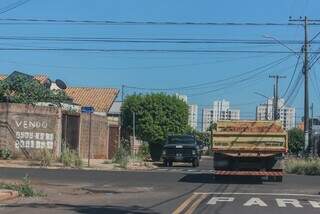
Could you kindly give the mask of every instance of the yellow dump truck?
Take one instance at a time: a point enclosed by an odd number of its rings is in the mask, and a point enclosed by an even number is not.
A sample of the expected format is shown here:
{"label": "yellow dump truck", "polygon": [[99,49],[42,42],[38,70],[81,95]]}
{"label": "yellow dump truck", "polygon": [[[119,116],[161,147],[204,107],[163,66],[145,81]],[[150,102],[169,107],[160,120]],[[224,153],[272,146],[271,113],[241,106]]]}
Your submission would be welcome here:
{"label": "yellow dump truck", "polygon": [[212,146],[214,157],[214,174],[217,176],[256,176],[267,177],[271,180],[281,182],[283,174],[283,164],[284,154],[287,153],[288,147],[287,133],[283,129],[280,121],[244,121],[238,120],[236,121],[218,121],[213,128],[213,146]]}

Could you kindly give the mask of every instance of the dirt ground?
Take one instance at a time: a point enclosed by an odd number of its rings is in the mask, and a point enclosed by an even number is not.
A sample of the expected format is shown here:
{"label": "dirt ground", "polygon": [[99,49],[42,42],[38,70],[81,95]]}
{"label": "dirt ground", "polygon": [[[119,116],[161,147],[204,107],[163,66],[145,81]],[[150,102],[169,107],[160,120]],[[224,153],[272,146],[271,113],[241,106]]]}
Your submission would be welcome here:
{"label": "dirt ground", "polygon": [[[111,160],[94,159],[90,160],[90,167],[88,167],[88,161],[87,159],[83,159],[83,167],[80,169],[89,170],[108,170],[106,171],[115,170],[123,170],[125,169],[121,167],[117,164],[111,162]],[[17,159],[19,160],[0,160],[0,167],[19,168],[43,168],[45,167],[41,167],[40,162],[35,160],[21,160]],[[145,161],[133,162],[134,161],[130,162],[125,170],[146,170],[157,168],[159,165],[159,163],[154,163]],[[58,162],[53,162],[50,167],[46,167],[44,168],[52,169],[67,168],[71,168],[69,167],[64,167],[62,163]]]}

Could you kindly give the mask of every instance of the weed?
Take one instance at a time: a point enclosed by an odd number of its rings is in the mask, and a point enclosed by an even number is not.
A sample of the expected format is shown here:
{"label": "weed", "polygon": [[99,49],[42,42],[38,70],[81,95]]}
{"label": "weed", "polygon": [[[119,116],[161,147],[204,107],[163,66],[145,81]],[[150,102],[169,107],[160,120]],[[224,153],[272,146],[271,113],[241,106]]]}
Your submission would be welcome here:
{"label": "weed", "polygon": [[138,153],[137,151],[137,156],[143,160],[148,160],[146,159],[150,158],[150,152],[148,143],[143,143],[139,148]]}
{"label": "weed", "polygon": [[53,160],[53,156],[52,152],[47,149],[42,149],[40,152],[40,166],[45,167],[51,166]]}
{"label": "weed", "polygon": [[83,164],[83,162],[81,158],[78,154],[78,153],[73,150],[71,150],[68,148],[67,148],[63,150],[60,157],[60,161],[63,165],[63,166],[67,167],[71,167],[82,168]]}
{"label": "weed", "polygon": [[42,192],[35,191],[31,185],[30,177],[27,175],[26,174],[23,178],[21,183],[19,184],[13,183],[15,184],[0,183],[0,189],[4,189],[13,190],[18,192],[19,196],[28,197],[43,197],[46,195]]}
{"label": "weed", "polygon": [[75,167],[78,168],[82,168],[83,166],[83,161],[81,157],[79,156],[77,152],[73,152],[73,162]]}
{"label": "weed", "polygon": [[120,145],[114,156],[113,160],[112,161],[113,163],[120,164],[118,165],[122,168],[127,168],[129,161],[130,155],[130,151],[129,153],[128,149],[125,149],[124,146]]}
{"label": "weed", "polygon": [[13,154],[12,155],[12,151],[7,148],[3,148],[5,149],[0,149],[0,159],[2,159],[6,160],[11,159]]}

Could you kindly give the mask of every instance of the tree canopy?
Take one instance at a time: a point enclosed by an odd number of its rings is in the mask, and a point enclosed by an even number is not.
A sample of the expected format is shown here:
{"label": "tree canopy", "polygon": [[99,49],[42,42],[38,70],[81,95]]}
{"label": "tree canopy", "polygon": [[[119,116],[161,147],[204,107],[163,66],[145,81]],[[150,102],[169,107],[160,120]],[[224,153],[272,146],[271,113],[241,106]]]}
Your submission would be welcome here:
{"label": "tree canopy", "polygon": [[179,134],[186,133],[188,129],[188,106],[186,103],[175,96],[168,95],[161,93],[154,93],[156,94],[138,95],[133,95],[127,96],[122,106],[123,124],[124,128],[132,134],[133,124],[133,112],[135,113],[136,123],[136,135],[138,138],[151,144],[162,144],[165,140],[168,134]]}
{"label": "tree canopy", "polygon": [[70,101],[70,98],[66,95],[64,91],[61,90],[53,91],[43,85],[37,80],[31,79],[21,75],[16,75],[16,76],[0,81],[0,101],[3,102],[8,101],[14,103],[18,103],[33,104],[39,102],[43,102],[60,103]]}
{"label": "tree canopy", "polygon": [[289,151],[291,154],[295,154],[298,155],[299,153],[303,151],[304,147],[304,135],[303,131],[297,128],[294,128],[288,131],[288,137]]}

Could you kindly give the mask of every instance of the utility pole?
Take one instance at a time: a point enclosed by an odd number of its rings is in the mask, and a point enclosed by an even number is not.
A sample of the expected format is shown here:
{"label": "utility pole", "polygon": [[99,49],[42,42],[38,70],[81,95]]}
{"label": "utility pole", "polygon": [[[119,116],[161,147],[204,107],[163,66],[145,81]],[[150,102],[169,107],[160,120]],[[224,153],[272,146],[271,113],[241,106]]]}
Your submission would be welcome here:
{"label": "utility pole", "polygon": [[303,71],[304,77],[304,151],[306,155],[308,153],[309,143],[309,134],[310,130],[309,123],[309,96],[308,75],[309,70],[308,59],[308,48],[309,44],[308,37],[308,30],[307,32],[308,21],[309,21],[306,16],[304,18],[296,19],[291,19],[288,21],[301,22],[303,23],[304,31],[304,47],[303,45],[304,59]]}
{"label": "utility pole", "polygon": [[136,127],[135,129],[136,124],[135,120],[136,120],[135,116],[136,116],[135,112],[133,112],[133,145],[135,141],[135,135],[136,135],[135,131]]}
{"label": "utility pole", "polygon": [[304,149],[306,153],[308,151],[309,143],[309,98],[308,75],[309,66],[308,65],[308,40],[307,27],[308,21],[307,23],[307,18],[305,15],[304,22],[304,36],[305,34],[304,43],[304,64],[303,68],[304,74],[305,80],[304,78],[305,83],[304,100],[304,135],[305,145]]}
{"label": "utility pole", "polygon": [[123,104],[124,100],[124,93],[125,85],[122,85],[121,92],[121,101]]}
{"label": "utility pole", "polygon": [[311,127],[310,134],[310,142],[311,140],[310,147],[310,151],[312,156],[316,155],[315,154],[315,149],[314,151],[315,145],[314,147],[313,132],[313,117],[314,117],[313,115],[314,107],[312,102],[310,109],[311,110],[311,114],[310,129]]}
{"label": "utility pole", "polygon": [[282,78],[286,78],[286,76],[274,75],[269,75],[269,78],[274,78],[275,80],[274,91],[273,108],[273,118],[274,120],[278,120],[279,118],[279,114],[278,116],[279,110],[278,102],[279,100],[279,79]]}

